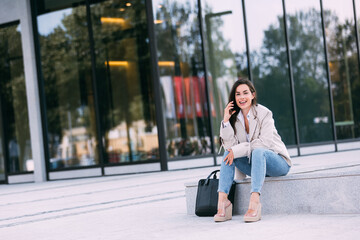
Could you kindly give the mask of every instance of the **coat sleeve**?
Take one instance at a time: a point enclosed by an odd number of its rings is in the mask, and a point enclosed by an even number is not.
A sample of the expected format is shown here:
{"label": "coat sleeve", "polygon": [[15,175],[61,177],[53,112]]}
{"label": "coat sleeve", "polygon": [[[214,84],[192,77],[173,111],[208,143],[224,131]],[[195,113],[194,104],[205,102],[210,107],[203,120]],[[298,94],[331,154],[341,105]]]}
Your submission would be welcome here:
{"label": "coat sleeve", "polygon": [[233,150],[234,156],[235,158],[247,156],[250,156],[251,151],[250,150],[250,144],[247,142],[239,143],[239,142],[235,135],[234,130],[231,125],[226,126],[228,127],[223,127],[223,122],[221,122],[220,131],[220,136],[223,140],[223,146],[226,150],[231,148]]}
{"label": "coat sleeve", "polygon": [[220,136],[222,139],[222,145],[226,150],[231,148],[233,146],[237,144],[238,144],[238,142],[235,136],[234,130],[230,124],[228,126],[224,127],[223,120],[220,125]]}

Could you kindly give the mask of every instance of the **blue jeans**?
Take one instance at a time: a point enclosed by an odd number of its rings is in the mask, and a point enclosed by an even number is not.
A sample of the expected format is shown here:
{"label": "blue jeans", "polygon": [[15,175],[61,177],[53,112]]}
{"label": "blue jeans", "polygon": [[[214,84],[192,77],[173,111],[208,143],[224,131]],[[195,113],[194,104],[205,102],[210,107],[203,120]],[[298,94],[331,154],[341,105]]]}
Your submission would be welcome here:
{"label": "blue jeans", "polygon": [[[274,177],[278,176],[282,176],[286,175],[290,171],[290,167],[287,163],[284,158],[274,152],[273,151],[261,148],[253,149],[251,156],[251,162],[249,163],[248,157],[235,158],[232,165],[226,165],[224,161],[222,161],[220,172],[220,176],[219,183],[218,192],[223,192],[229,195],[230,188],[234,178],[235,170],[235,166],[242,172],[247,175],[251,177],[251,192],[256,192],[261,193],[261,189],[263,185],[266,176]],[[229,152],[225,151],[223,159],[227,156]]]}

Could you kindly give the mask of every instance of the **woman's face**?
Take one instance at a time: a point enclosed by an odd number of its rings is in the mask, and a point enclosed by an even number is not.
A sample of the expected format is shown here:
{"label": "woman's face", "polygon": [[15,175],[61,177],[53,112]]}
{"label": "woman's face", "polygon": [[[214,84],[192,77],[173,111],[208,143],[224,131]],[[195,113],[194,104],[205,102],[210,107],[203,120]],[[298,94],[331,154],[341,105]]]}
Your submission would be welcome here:
{"label": "woman's face", "polygon": [[252,99],[254,99],[254,94],[250,92],[249,86],[245,84],[240,84],[236,89],[235,96],[235,100],[238,107],[244,112],[245,110],[246,114],[250,108],[252,103]]}

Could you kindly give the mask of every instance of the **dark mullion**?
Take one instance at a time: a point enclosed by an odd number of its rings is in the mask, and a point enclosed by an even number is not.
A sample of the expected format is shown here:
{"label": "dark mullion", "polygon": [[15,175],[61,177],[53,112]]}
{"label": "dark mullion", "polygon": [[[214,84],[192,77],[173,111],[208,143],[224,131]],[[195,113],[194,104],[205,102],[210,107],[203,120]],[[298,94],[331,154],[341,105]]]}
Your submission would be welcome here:
{"label": "dark mullion", "polygon": [[86,0],[86,11],[88,26],[89,41],[90,45],[91,61],[92,79],[92,83],[94,98],[94,108],[97,125],[96,123],[96,131],[98,136],[99,156],[99,163],[101,167],[102,176],[103,175],[105,175],[104,169],[104,165],[105,153],[102,138],[102,133],[100,113],[98,94],[98,91],[96,81],[97,78],[96,73],[96,66],[95,45],[93,35],[91,16],[90,4],[89,0]]}
{"label": "dark mullion", "polygon": [[209,83],[208,78],[208,70],[207,63],[205,55],[205,50],[203,24],[202,11],[201,0],[198,0],[198,12],[199,26],[201,41],[202,54],[203,66],[205,82],[206,94],[206,100],[208,104],[208,108],[207,108],[209,119],[209,128],[210,138],[212,149],[213,156],[214,160],[214,166],[218,165],[217,164],[217,153],[215,149],[215,145],[213,131],[213,121],[211,111],[210,90],[208,84]]}
{"label": "dark mullion", "polygon": [[243,18],[244,24],[245,40],[247,52],[248,71],[248,76],[250,80],[254,83],[254,79],[252,77],[251,65],[250,52],[250,48],[248,40],[248,35],[247,24],[246,15],[245,4],[245,0],[242,0]]}
{"label": "dark mullion", "polygon": [[337,138],[335,120],[334,105],[333,101],[333,97],[331,87],[331,78],[329,65],[328,54],[327,44],[325,30],[325,25],[323,9],[323,5],[322,0],[320,0],[320,8],[322,25],[323,39],[324,45],[325,61],[328,85],[329,98],[331,114],[332,121],[333,133],[335,148],[335,152],[339,151],[338,150],[337,143]]}
{"label": "dark mullion", "polygon": [[360,53],[359,40],[358,27],[357,20],[356,7],[355,0],[353,0],[354,19],[355,25],[355,31],[356,41],[357,51],[358,63],[359,77],[360,75]]}
{"label": "dark mullion", "polygon": [[353,0],[354,17],[355,21],[355,29],[356,43],[358,55],[358,59],[359,71],[360,69],[360,55],[359,40],[358,27],[357,20],[356,7],[355,0]]}
{"label": "dark mullion", "polygon": [[50,161],[49,163],[50,157],[49,151],[48,128],[47,116],[46,99],[44,81],[41,64],[40,42],[38,34],[37,21],[37,13],[38,15],[37,9],[36,0],[31,0],[30,4],[31,4],[32,25],[34,45],[35,59],[38,82],[39,97],[40,105],[42,129],[43,145],[46,173],[46,178],[48,182],[50,179],[49,175],[50,167]]}
{"label": "dark mullion", "polygon": [[159,150],[161,170],[164,171],[168,170],[167,159],[166,138],[165,133],[163,116],[162,110],[161,93],[160,89],[161,89],[160,79],[158,65],[157,49],[156,42],[156,38],[154,26],[154,21],[152,4],[152,0],[145,0],[146,7],[146,11],[148,27],[149,42],[151,63],[151,70],[152,68],[151,74],[153,81],[153,86],[155,102],[155,109],[157,126],[158,132]]}
{"label": "dark mullion", "polygon": [[286,41],[287,55],[289,71],[291,94],[293,110],[294,123],[295,127],[295,132],[296,142],[298,154],[300,157],[300,145],[298,124],[297,115],[296,99],[295,94],[294,80],[293,77],[292,66],[291,53],[290,49],[288,33],[287,22],[286,8],[285,4],[285,0],[282,0],[283,5],[283,9],[284,29],[285,37]]}
{"label": "dark mullion", "polygon": [[[0,138],[2,138],[2,143],[0,147],[1,147],[3,153],[4,163],[4,169],[5,179],[5,183],[8,183],[8,164],[7,164],[9,159],[8,148],[6,147],[6,143],[5,126],[4,121],[1,121],[1,125],[0,126],[2,134],[1,136],[0,134]],[[3,98],[4,97],[0,96],[0,119],[4,120],[3,107]],[[2,182],[1,180],[0,182]]]}

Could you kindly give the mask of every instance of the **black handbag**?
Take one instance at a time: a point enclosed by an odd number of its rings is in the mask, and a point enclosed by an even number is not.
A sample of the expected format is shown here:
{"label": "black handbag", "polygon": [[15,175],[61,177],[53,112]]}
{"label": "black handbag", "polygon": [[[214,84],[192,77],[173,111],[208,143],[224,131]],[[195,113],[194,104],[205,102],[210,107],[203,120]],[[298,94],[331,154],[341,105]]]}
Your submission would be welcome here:
{"label": "black handbag", "polygon": [[[217,193],[219,183],[219,179],[217,179],[216,173],[221,170],[216,170],[211,172],[209,176],[205,179],[200,179],[198,183],[197,195],[196,197],[195,214],[198,216],[213,216],[217,213],[218,195],[218,191]],[[234,204],[235,189],[236,183],[233,181],[228,197],[229,200]],[[210,177],[213,176],[213,178]]]}

